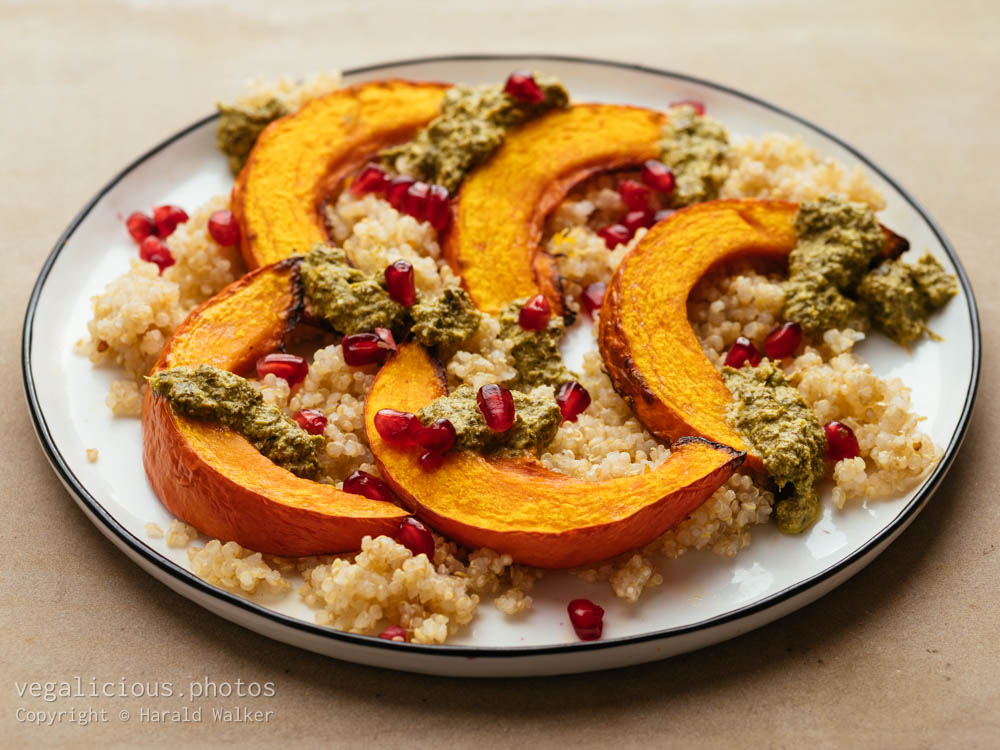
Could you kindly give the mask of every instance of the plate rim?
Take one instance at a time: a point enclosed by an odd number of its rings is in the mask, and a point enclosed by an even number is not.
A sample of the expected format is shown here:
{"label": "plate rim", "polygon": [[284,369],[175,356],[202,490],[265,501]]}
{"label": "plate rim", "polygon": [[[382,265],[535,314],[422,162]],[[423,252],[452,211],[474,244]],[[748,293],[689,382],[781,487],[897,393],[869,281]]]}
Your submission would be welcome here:
{"label": "plate rim", "polygon": [[[634,71],[688,82],[730,94],[788,118],[834,141],[887,182],[925,221],[955,267],[965,297],[972,337],[971,375],[959,421],[940,461],[917,493],[889,524],[849,555],[817,573],[753,603],[694,623],[628,636],[595,641],[533,646],[482,646],[397,643],[370,636],[339,631],[287,615],[207,583],[188,570],[161,555],[119,523],[73,472],[53,439],[36,392],[31,361],[34,316],[46,280],[65,245],[100,200],[141,164],[186,136],[218,118],[218,113],[210,114],[177,131],[127,164],[90,198],[59,237],[42,266],[31,292],[23,321],[21,356],[23,387],[34,430],[49,463],[63,483],[103,526],[102,533],[116,537],[118,542],[179,583],[283,627],[350,645],[445,657],[507,659],[601,651],[655,641],[665,641],[741,621],[778,606],[834,578],[859,561],[862,568],[873,551],[902,531],[925,506],[953,464],[966,435],[978,390],[981,365],[981,341],[980,320],[972,286],[957,253],[935,220],[904,187],[860,151],[824,128],[803,117],[746,92],[696,76],[647,65],[587,56],[523,53],[423,56],[370,64],[341,71],[345,78],[407,65],[505,60],[563,62]],[[833,580],[834,588],[854,573],[839,581]]]}

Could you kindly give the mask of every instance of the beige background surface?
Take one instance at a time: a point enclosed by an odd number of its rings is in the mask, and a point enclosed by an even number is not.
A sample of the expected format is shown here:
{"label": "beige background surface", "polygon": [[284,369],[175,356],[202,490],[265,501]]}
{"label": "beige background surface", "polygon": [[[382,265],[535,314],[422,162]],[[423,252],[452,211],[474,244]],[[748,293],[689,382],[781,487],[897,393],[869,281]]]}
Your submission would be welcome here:
{"label": "beige background surface", "polygon": [[[345,747],[482,746],[718,746],[726,739],[757,747],[1000,747],[1000,581],[999,418],[996,377],[1000,286],[997,240],[1000,4],[989,2],[823,3],[657,2],[512,2],[507,10],[443,0],[434,3],[334,2],[172,3],[134,0],[127,2],[0,2],[0,124],[2,368],[12,383],[0,403],[6,450],[1,484],[3,572],[0,588],[0,745],[157,745],[239,741],[255,746],[299,741]],[[559,52],[622,59],[688,72],[741,88],[811,118],[871,155],[921,201],[949,235],[974,283],[984,326],[984,368],[978,403],[965,446],[940,492],[908,531],[867,569],[821,601],[766,628],[700,652],[626,670],[562,678],[470,682],[393,673],[332,661],[261,638],[206,613],[139,571],[91,526],[62,489],[35,441],[23,401],[18,364],[21,320],[32,282],[56,238],[86,200],[129,159],[198,117],[250,75],[310,71],[427,54],[488,51]],[[75,679],[273,681],[276,695],[247,703],[275,713],[264,725],[212,723],[143,726],[118,720],[120,709],[135,710],[136,700],[65,701],[54,704],[18,696],[14,682]],[[18,708],[65,708],[75,704],[109,711],[105,725],[33,727],[17,722]],[[160,700],[153,707],[181,708],[181,700]],[[204,711],[236,701],[202,701]]]}

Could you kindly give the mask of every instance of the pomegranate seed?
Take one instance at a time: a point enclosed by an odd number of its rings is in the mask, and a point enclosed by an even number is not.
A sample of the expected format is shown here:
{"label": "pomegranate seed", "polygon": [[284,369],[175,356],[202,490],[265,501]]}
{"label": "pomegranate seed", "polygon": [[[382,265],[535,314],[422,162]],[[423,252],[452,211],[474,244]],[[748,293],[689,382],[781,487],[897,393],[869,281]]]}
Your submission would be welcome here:
{"label": "pomegranate seed", "polygon": [[180,207],[172,205],[162,205],[153,208],[153,220],[157,228],[157,232],[160,237],[166,237],[173,233],[178,224],[186,222],[189,218],[188,214]]}
{"label": "pomegranate seed", "polygon": [[390,329],[382,327],[376,327],[374,330],[375,335],[382,341],[383,348],[387,349],[389,353],[394,353],[398,351],[398,347]]}
{"label": "pomegranate seed", "polygon": [[675,213],[675,209],[661,209],[655,213],[653,219],[654,223],[658,223],[670,217]]}
{"label": "pomegranate seed", "polygon": [[439,419],[431,424],[416,431],[413,435],[413,441],[417,444],[431,452],[440,453],[446,452],[454,445],[457,435],[453,424],[447,419]]}
{"label": "pomegranate seed", "polygon": [[561,385],[557,392],[556,401],[562,414],[564,421],[576,422],[578,417],[591,404],[591,398],[588,391],[579,382],[571,381]]}
{"label": "pomegranate seed", "polygon": [[140,246],[139,257],[144,261],[154,263],[158,266],[161,274],[167,268],[174,264],[175,260],[171,252],[164,242],[159,238],[155,236],[150,236],[143,240]]}
{"label": "pomegranate seed", "polygon": [[651,188],[663,194],[668,194],[672,193],[675,187],[675,178],[670,168],[662,162],[657,160],[647,160],[644,164],[641,171],[641,181]]}
{"label": "pomegranate seed", "polygon": [[544,295],[539,294],[526,302],[519,312],[519,316],[518,321],[521,328],[525,330],[541,330],[547,327],[551,317],[551,311],[549,303]]}
{"label": "pomegranate seed", "polygon": [[790,356],[796,352],[802,340],[802,330],[800,324],[793,322],[788,322],[771,332],[766,339],[763,346],[765,355],[771,359],[779,359]]}
{"label": "pomegranate seed", "polygon": [[624,180],[619,184],[618,191],[620,196],[630,211],[650,211],[650,201],[651,197],[649,188],[639,182],[632,180]]}
{"label": "pomegranate seed", "polygon": [[386,640],[400,642],[404,642],[408,641],[406,632],[400,625],[393,625],[386,628],[378,637]]}
{"label": "pomegranate seed", "polygon": [[386,172],[380,165],[373,163],[367,163],[362,169],[350,186],[350,193],[356,197],[359,197],[367,193],[380,193],[386,190],[389,186],[390,180]]}
{"label": "pomegranate seed", "polygon": [[631,238],[631,234],[627,228],[621,224],[613,224],[598,230],[597,234],[603,238],[608,248],[612,249],[621,244],[627,243]]}
{"label": "pomegranate seed", "polygon": [[303,430],[312,435],[318,435],[323,433],[328,422],[327,417],[321,412],[317,410],[305,409],[296,413],[293,418]]}
{"label": "pomegranate seed", "polygon": [[698,100],[678,100],[670,103],[670,108],[685,106],[691,106],[699,116],[704,115],[706,110],[704,103]]}
{"label": "pomegranate seed", "polygon": [[449,200],[449,192],[444,186],[438,185],[431,185],[427,201],[427,220],[437,232],[442,232],[448,225],[451,218],[451,208]]}
{"label": "pomegranate seed", "polygon": [[544,92],[529,71],[516,71],[508,77],[505,85],[504,92],[514,98],[532,104],[536,104],[541,103],[544,99]]}
{"label": "pomegranate seed", "polygon": [[754,345],[748,338],[742,336],[737,338],[727,353],[725,360],[725,365],[738,369],[749,363],[751,367],[755,367],[761,362],[761,354]]}
{"label": "pomegranate seed", "polygon": [[433,560],[434,554],[434,539],[429,529],[417,519],[412,517],[407,517],[402,520],[395,540],[410,550],[414,557],[420,554],[425,554],[429,560]]}
{"label": "pomegranate seed", "polygon": [[432,451],[426,451],[419,456],[418,463],[421,468],[428,471],[432,471],[437,469],[443,461],[443,454]]}
{"label": "pomegranate seed", "polygon": [[376,333],[364,332],[347,336],[342,339],[342,351],[345,363],[353,367],[360,367],[368,365],[383,363],[391,352],[390,348],[386,344]]}
{"label": "pomegranate seed", "polygon": [[372,500],[393,503],[399,505],[399,500],[388,484],[379,478],[361,470],[356,470],[345,479],[343,485],[343,491],[350,494],[360,495]]}
{"label": "pomegranate seed", "polygon": [[430,185],[421,181],[417,181],[409,186],[403,200],[403,208],[404,212],[412,216],[418,221],[423,221],[427,220],[428,198],[430,190]]}
{"label": "pomegranate seed", "polygon": [[389,185],[386,189],[386,199],[393,207],[399,211],[404,211],[404,203],[408,188],[416,182],[413,178],[404,176],[397,176],[391,180]]}
{"label": "pomegranate seed", "polygon": [[387,291],[392,299],[405,307],[410,307],[416,303],[416,295],[413,266],[405,260],[399,259],[385,268],[384,273]]}
{"label": "pomegranate seed", "polygon": [[136,243],[141,243],[148,237],[152,235],[156,235],[156,226],[152,219],[147,215],[140,212],[133,212],[126,218],[126,227],[129,234]]}
{"label": "pomegranate seed", "polygon": [[296,355],[278,352],[266,355],[257,360],[256,365],[257,376],[263,379],[268,374],[273,374],[277,377],[284,379],[291,387],[305,380],[309,368],[305,359]]}
{"label": "pomegranate seed", "polygon": [[602,282],[594,282],[586,287],[581,296],[581,303],[585,312],[592,317],[594,312],[601,308],[606,291],[606,284]]}
{"label": "pomegranate seed", "polygon": [[481,387],[477,394],[477,404],[490,430],[494,432],[505,432],[513,425],[516,417],[513,396],[509,390],[496,384],[488,384]]}
{"label": "pomegranate seed", "polygon": [[423,427],[416,414],[390,409],[380,409],[374,417],[374,425],[379,435],[387,442],[402,446],[412,445],[413,434]]}
{"label": "pomegranate seed", "polygon": [[838,421],[833,421],[824,426],[827,442],[827,449],[826,454],[828,459],[834,462],[846,459],[854,458],[860,455],[860,449],[856,436],[850,427]]}
{"label": "pomegranate seed", "polygon": [[571,623],[578,637],[582,640],[586,641],[599,639],[602,634],[604,609],[587,599],[575,599],[569,603],[567,608]]}
{"label": "pomegranate seed", "polygon": [[640,228],[647,228],[651,226],[653,222],[653,215],[651,211],[645,210],[628,211],[623,220],[624,225],[630,234],[634,236],[635,232]]}
{"label": "pomegranate seed", "polygon": [[208,231],[214,241],[221,246],[226,247],[232,246],[236,244],[240,241],[240,229],[238,223],[230,210],[220,210],[215,212],[210,216],[208,224]]}

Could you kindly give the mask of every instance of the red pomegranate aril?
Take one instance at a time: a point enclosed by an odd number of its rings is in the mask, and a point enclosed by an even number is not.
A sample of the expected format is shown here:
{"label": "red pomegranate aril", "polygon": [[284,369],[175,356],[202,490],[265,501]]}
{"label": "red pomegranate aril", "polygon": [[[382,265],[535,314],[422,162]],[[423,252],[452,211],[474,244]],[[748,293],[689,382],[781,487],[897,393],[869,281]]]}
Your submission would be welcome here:
{"label": "red pomegranate aril", "polygon": [[765,355],[771,359],[781,359],[793,355],[798,349],[803,337],[800,324],[793,322],[788,322],[771,332],[765,340],[763,347]]}
{"label": "red pomegranate aril", "polygon": [[132,239],[137,243],[142,243],[147,237],[156,235],[156,226],[152,219],[147,215],[140,212],[133,212],[127,218],[125,223],[128,232]]}
{"label": "red pomegranate aril", "polygon": [[412,216],[418,221],[425,221],[427,217],[428,199],[430,188],[429,183],[418,181],[410,185],[404,197],[403,208],[404,212]]}
{"label": "red pomegranate aril", "polygon": [[256,361],[256,374],[262,379],[270,373],[285,380],[289,386],[294,386],[303,381],[308,373],[308,364],[305,359],[294,354],[280,353],[267,354]]}
{"label": "red pomegranate aril", "polygon": [[388,293],[393,300],[405,307],[409,307],[416,303],[416,293],[413,266],[405,260],[400,259],[386,267],[384,271],[384,276]]}
{"label": "red pomegranate aril", "polygon": [[149,236],[141,242],[139,254],[140,259],[144,261],[153,263],[157,265],[161,274],[167,268],[174,264],[175,260],[171,252],[164,242],[159,237],[153,236]]}
{"label": "red pomegranate aril", "polygon": [[625,216],[623,220],[624,225],[633,236],[638,229],[643,228],[647,228],[651,226],[653,222],[653,213],[647,210],[638,210],[628,212]]}
{"label": "red pomegranate aril", "polygon": [[395,540],[410,550],[414,557],[420,554],[425,554],[429,560],[433,560],[434,554],[434,539],[429,529],[417,519],[412,517],[407,517],[402,520]]}
{"label": "red pomegranate aril", "polygon": [[180,207],[172,205],[163,205],[153,208],[153,220],[156,226],[159,237],[166,237],[173,233],[177,226],[182,223],[186,222],[189,218],[188,214]]}
{"label": "red pomegranate aril", "polygon": [[323,433],[328,422],[327,418],[321,411],[310,409],[304,409],[293,415],[293,419],[298,423],[301,428],[311,435],[318,435]]}
{"label": "red pomegranate aril", "polygon": [[208,223],[208,230],[210,235],[215,242],[221,246],[226,247],[236,245],[240,240],[240,230],[239,225],[231,211],[223,209],[215,212],[210,217]]}
{"label": "red pomegranate aril", "polygon": [[564,421],[576,422],[578,417],[591,403],[590,393],[578,382],[573,381],[562,384],[556,393],[556,402],[559,407]]}
{"label": "red pomegranate aril", "polygon": [[430,471],[434,471],[442,464],[444,457],[442,453],[431,451],[426,451],[419,456],[418,463],[423,470]]}
{"label": "red pomegranate aril", "polygon": [[596,233],[605,240],[606,245],[609,249],[613,249],[620,244],[624,244],[628,242],[632,236],[627,227],[622,224],[612,224],[601,229]]}
{"label": "red pomegranate aril", "polygon": [[618,187],[618,191],[621,198],[630,211],[650,211],[650,201],[651,197],[649,188],[641,183],[634,180],[623,180]]}
{"label": "red pomegranate aril", "polygon": [[601,308],[606,291],[606,284],[602,282],[594,282],[586,287],[581,296],[581,303],[585,312],[592,317],[594,312]]}
{"label": "red pomegranate aril", "polygon": [[742,336],[737,338],[727,353],[725,360],[725,365],[738,369],[749,363],[751,367],[755,367],[761,362],[761,354],[750,340]]}
{"label": "red pomegranate aril", "polygon": [[412,444],[413,433],[422,428],[422,424],[417,416],[412,413],[390,409],[381,409],[376,413],[373,421],[377,432],[385,440],[390,443],[401,446],[406,446]]}
{"label": "red pomegranate aril", "polygon": [[544,101],[545,96],[543,91],[529,71],[516,71],[508,77],[505,85],[504,92],[517,100],[526,102],[532,104],[537,104]]}
{"label": "red pomegranate aril", "polygon": [[451,209],[448,190],[444,186],[431,184],[427,199],[427,206],[426,210],[427,220],[437,232],[442,232],[448,225],[451,218]]}
{"label": "red pomegranate aril", "polygon": [[477,404],[490,430],[494,432],[506,432],[514,423],[516,416],[513,396],[509,390],[496,384],[488,384],[481,387],[477,394]]}
{"label": "red pomegranate aril", "polygon": [[656,160],[647,160],[644,164],[641,171],[641,180],[646,185],[662,194],[668,194],[672,193],[675,187],[675,179],[671,169],[667,165],[660,161]]}
{"label": "red pomegranate aril", "polygon": [[527,301],[519,312],[518,322],[521,328],[525,330],[541,330],[547,327],[551,318],[551,309],[547,298],[542,294],[538,294]]}
{"label": "red pomegranate aril", "polygon": [[404,642],[408,641],[405,629],[397,625],[393,625],[386,628],[378,637],[386,640],[400,642]]}
{"label": "red pomegranate aril", "polygon": [[670,108],[673,108],[683,106],[688,106],[692,107],[697,115],[704,115],[706,110],[704,103],[698,100],[680,100],[669,103]]}
{"label": "red pomegranate aril", "polygon": [[430,452],[443,453],[447,451],[454,445],[457,435],[453,424],[447,419],[439,419],[429,425],[418,430],[413,435],[413,441]]}
{"label": "red pomegranate aril", "polygon": [[390,181],[389,185],[386,189],[386,199],[393,207],[399,211],[404,211],[404,204],[407,192],[412,184],[416,183],[414,179],[406,176],[397,176]]}
{"label": "red pomegranate aril", "polygon": [[359,173],[350,186],[350,193],[356,197],[359,197],[367,193],[379,193],[385,191],[389,186],[390,180],[386,172],[380,165],[373,163],[368,163]]}
{"label": "red pomegranate aril", "polygon": [[571,623],[578,637],[585,641],[600,639],[603,631],[603,619],[604,609],[588,599],[575,599],[569,603],[567,609]]}
{"label": "red pomegranate aril", "polygon": [[391,351],[384,341],[376,333],[365,332],[346,336],[341,341],[344,362],[350,366],[357,367],[383,363]]}
{"label": "red pomegranate aril", "polygon": [[654,214],[653,221],[654,224],[664,220],[670,217],[675,213],[675,209],[661,209]]}
{"label": "red pomegranate aril", "polygon": [[833,421],[824,426],[827,442],[826,457],[831,461],[836,462],[841,460],[854,458],[860,455],[860,450],[857,438],[850,427],[838,421]]}
{"label": "red pomegranate aril", "polygon": [[343,485],[343,491],[351,494],[360,495],[372,500],[399,504],[398,498],[386,482],[362,470],[356,470],[345,479]]}
{"label": "red pomegranate aril", "polygon": [[374,330],[375,335],[379,338],[383,346],[388,352],[393,353],[398,352],[398,347],[393,334],[390,329],[382,327],[376,327]]}

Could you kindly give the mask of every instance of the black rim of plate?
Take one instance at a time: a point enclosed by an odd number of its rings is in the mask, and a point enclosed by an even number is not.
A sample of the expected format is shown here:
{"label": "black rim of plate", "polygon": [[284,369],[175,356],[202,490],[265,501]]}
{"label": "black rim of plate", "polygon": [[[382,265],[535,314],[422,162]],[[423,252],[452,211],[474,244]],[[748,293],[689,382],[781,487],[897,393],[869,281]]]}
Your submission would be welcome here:
{"label": "black rim of plate", "polygon": [[343,71],[346,78],[395,67],[432,63],[512,60],[558,62],[594,65],[644,73],[703,86],[741,98],[797,122],[839,144],[886,181],[920,214],[946,251],[957,270],[967,302],[973,345],[970,381],[961,417],[940,463],[897,517],[858,550],[821,572],[753,604],[688,625],[614,639],[541,646],[510,647],[429,645],[394,643],[371,636],[358,635],[323,627],[274,611],[209,584],[154,551],[117,522],[74,474],[53,440],[37,398],[30,359],[34,314],[45,282],[62,249],[93,207],[116,185],[139,165],[185,136],[217,118],[216,113],[201,119],[158,144],[127,166],[92,197],[59,238],[43,266],[30,297],[24,321],[22,340],[22,367],[25,390],[34,427],[46,455],[59,476],[96,519],[135,554],[183,584],[251,614],[304,633],[352,645],[441,656],[469,658],[529,657],[617,648],[678,637],[745,619],[776,606],[809,590],[862,560],[920,512],[951,466],[967,430],[978,385],[981,354],[979,318],[972,288],[959,258],[937,224],[907,191],[863,154],[828,131],[799,116],[746,93],[701,78],[647,66],[586,57],[539,54],[488,54],[432,56],[375,64]]}

